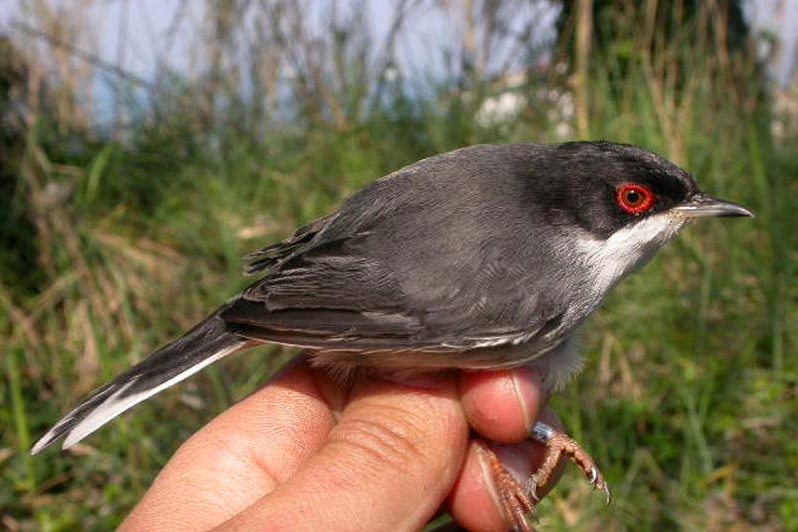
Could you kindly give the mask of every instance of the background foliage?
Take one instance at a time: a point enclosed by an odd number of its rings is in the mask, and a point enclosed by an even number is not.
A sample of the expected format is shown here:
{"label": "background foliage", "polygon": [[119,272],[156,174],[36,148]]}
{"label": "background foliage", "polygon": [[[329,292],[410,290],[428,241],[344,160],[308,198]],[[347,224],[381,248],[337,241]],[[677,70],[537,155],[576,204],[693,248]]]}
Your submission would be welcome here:
{"label": "background foliage", "polygon": [[[205,4],[203,25],[193,29],[205,60],[198,74],[162,69],[151,83],[80,54],[87,23],[35,1],[28,14],[37,25],[20,24],[0,42],[0,325],[3,378],[0,382],[0,527],[11,529],[106,529],[118,524],[177,446],[204,422],[259,385],[291,352],[277,346],[228,360],[118,420],[66,454],[27,455],[31,442],[81,396],[184,329],[247,282],[239,276],[241,255],[326,212],[366,182],[422,157],[472,143],[600,138],[644,145],[689,168],[709,192],[741,202],[757,212],[755,220],[709,222],[688,230],[643,272],[620,285],[582,335],[588,363],[581,379],[552,401],[572,433],[597,458],[614,489],[615,501],[609,508],[572,472],[540,507],[541,528],[600,530],[798,530],[798,370],[796,324],[798,317],[798,124],[777,105],[797,96],[771,90],[753,52],[756,42],[740,18],[737,2],[564,2],[556,46],[547,52],[528,46],[535,26],[507,33],[518,1],[450,2],[400,1],[391,30],[398,36],[414,9],[441,9],[462,26],[463,40],[447,52],[449,69],[435,76],[403,71],[395,61],[395,34],[375,53],[363,10],[329,11],[329,26],[310,28],[303,20],[303,2],[230,0]],[[114,80],[113,127],[100,129],[87,109],[97,72]],[[498,42],[510,46],[517,61],[496,69]]]}

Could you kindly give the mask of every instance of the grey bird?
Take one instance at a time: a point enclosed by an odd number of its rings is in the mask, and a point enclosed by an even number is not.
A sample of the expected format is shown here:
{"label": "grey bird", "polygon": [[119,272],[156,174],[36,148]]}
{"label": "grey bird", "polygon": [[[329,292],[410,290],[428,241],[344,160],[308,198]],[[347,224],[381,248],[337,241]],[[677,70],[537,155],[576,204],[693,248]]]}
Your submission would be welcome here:
{"label": "grey bird", "polygon": [[[313,363],[343,377],[359,368],[398,374],[421,373],[451,368],[496,369],[531,364],[539,369],[548,388],[556,391],[580,368],[581,360],[569,341],[577,327],[599,306],[609,290],[627,274],[641,267],[691,220],[706,217],[752,216],[744,207],[705,195],[687,171],[643,148],[606,142],[574,142],[553,145],[517,144],[471,146],[419,161],[374,182],[347,199],[338,211],[299,229],[288,239],[249,254],[247,272],[261,277],[185,334],[97,390],[61,419],[32,447],[35,454],[65,435],[64,448],[75,444],[124,411],[225,356],[264,341],[307,349]],[[530,434],[576,460],[594,484],[606,491],[606,485],[588,457],[570,440],[540,422]],[[515,516],[531,509],[530,490],[504,479],[500,488],[509,490],[514,503],[505,508],[517,527],[525,527]]]}

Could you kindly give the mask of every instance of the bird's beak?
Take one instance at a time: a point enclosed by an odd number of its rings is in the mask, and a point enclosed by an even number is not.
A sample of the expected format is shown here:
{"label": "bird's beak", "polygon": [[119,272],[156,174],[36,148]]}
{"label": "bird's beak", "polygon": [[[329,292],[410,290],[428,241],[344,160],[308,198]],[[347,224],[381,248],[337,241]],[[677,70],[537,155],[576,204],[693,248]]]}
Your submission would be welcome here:
{"label": "bird's beak", "polygon": [[746,208],[737,204],[724,200],[712,197],[701,192],[694,194],[684,203],[672,208],[672,211],[684,217],[689,218],[720,217],[754,217],[753,213]]}

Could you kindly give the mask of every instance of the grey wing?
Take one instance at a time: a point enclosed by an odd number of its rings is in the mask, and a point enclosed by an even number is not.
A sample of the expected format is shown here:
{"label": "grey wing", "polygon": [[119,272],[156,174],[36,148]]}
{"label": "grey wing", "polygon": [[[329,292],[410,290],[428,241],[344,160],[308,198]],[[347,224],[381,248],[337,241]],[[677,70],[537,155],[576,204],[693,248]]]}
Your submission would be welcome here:
{"label": "grey wing", "polygon": [[243,257],[250,263],[245,267],[245,274],[250,275],[274,269],[301,249],[324,229],[338,215],[334,213],[316,220],[300,228],[290,237],[282,241],[252,252]]}
{"label": "grey wing", "polygon": [[[313,235],[304,229],[278,247],[271,248],[268,256],[272,269],[266,276],[249,287],[221,315],[231,330],[244,337],[327,351],[367,352],[408,350],[443,353],[458,353],[471,350],[523,344],[557,326],[562,318],[561,312],[530,292],[531,284],[521,273],[502,268],[489,258],[473,258],[479,280],[467,271],[462,276],[446,270],[447,266],[432,260],[417,262],[418,268],[401,267],[397,263],[408,257],[407,243],[423,248],[425,239],[404,239],[376,223],[368,226],[353,225],[351,232],[330,226],[335,223],[351,223],[331,215],[313,224]],[[254,256],[262,270],[264,254]]]}
{"label": "grey wing", "polygon": [[425,329],[422,316],[407,312],[402,305],[403,298],[401,288],[389,269],[374,261],[348,254],[347,248],[359,235],[353,235],[348,239],[320,243],[316,242],[281,263],[280,267],[249,287],[221,314],[230,329],[246,337],[311,348],[343,347],[360,350],[369,349],[408,347],[410,343],[422,346]]}

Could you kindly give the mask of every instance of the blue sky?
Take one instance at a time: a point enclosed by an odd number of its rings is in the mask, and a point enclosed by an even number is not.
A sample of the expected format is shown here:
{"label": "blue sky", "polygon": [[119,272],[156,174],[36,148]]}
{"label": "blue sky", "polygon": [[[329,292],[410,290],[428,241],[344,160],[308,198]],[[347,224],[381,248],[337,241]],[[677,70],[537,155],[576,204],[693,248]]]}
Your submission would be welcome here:
{"label": "blue sky", "polygon": [[[180,0],[137,0],[134,4],[123,1],[110,2],[96,7],[97,13],[90,18],[104,22],[98,29],[100,33],[100,50],[106,59],[114,62],[121,38],[126,43],[122,59],[124,68],[146,78],[152,75],[159,57],[173,66],[188,69],[198,60],[191,49],[190,35],[185,29],[199,26],[203,15],[203,2],[187,0],[185,12],[181,13],[182,21],[177,33],[179,37],[168,44],[166,36],[170,27],[174,22]],[[439,62],[441,58],[428,52],[433,49],[437,50],[458,38],[458,32],[449,19],[444,18],[438,9],[430,7],[416,11],[406,22],[406,29],[398,47],[399,60],[412,71],[438,71],[443,67]],[[398,3],[394,0],[369,0],[367,4],[369,21],[378,45],[381,37],[387,34]],[[557,11],[550,6],[535,7],[531,5],[517,15],[517,21],[521,22],[532,16],[540,19],[541,39],[551,38],[555,35],[552,27]],[[311,6],[308,16],[313,27],[322,27],[326,22],[328,0],[313,0],[307,3]]]}
{"label": "blue sky", "polygon": [[[95,48],[103,59],[145,79],[152,79],[159,61],[164,61],[176,69],[190,72],[193,67],[203,64],[203,58],[198,56],[189,29],[200,26],[203,2],[188,0],[184,3],[179,0],[117,0],[92,3],[91,12],[82,15],[92,25],[96,35]],[[443,68],[441,55],[430,54],[428,50],[438,50],[459,37],[457,29],[435,9],[428,9],[417,13],[408,23],[408,29],[398,47],[399,59],[409,71],[424,73],[436,72]],[[771,67],[773,77],[782,84],[796,74],[796,56],[798,52],[798,0],[748,0],[746,7],[755,27],[769,31],[780,39],[782,52]],[[386,35],[393,13],[395,0],[371,0],[367,3],[373,36]],[[11,20],[25,20],[25,0],[0,0],[0,31],[6,31]],[[518,21],[532,16],[541,20],[539,38],[544,41],[553,35],[552,25],[556,11],[551,7],[518,14]],[[310,16],[315,24],[324,24],[325,7],[330,0],[312,0]],[[57,9],[67,10],[78,3],[61,0],[51,0],[47,3]],[[176,38],[168,39],[169,29],[179,18],[182,22],[175,33]],[[181,17],[175,17],[180,5],[186,5]]]}

